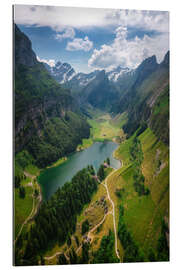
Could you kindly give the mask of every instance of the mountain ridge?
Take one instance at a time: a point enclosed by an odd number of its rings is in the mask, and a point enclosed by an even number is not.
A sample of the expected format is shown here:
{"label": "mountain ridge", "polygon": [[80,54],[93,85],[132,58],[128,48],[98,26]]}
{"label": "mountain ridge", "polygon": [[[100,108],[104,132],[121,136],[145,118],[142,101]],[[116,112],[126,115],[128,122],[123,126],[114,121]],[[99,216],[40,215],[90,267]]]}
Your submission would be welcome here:
{"label": "mountain ridge", "polygon": [[[27,36],[21,32],[15,24],[14,29],[15,51],[14,81],[15,119],[15,136],[14,141],[16,154],[25,150],[29,152],[33,157],[36,165],[43,167],[55,161],[59,158],[75,150],[77,145],[81,142],[82,138],[85,138],[89,136],[90,128],[71,94],[69,90],[64,88],[52,78],[42,63],[38,62],[35,54],[32,49],[31,42]],[[66,135],[66,140],[63,139]]]}

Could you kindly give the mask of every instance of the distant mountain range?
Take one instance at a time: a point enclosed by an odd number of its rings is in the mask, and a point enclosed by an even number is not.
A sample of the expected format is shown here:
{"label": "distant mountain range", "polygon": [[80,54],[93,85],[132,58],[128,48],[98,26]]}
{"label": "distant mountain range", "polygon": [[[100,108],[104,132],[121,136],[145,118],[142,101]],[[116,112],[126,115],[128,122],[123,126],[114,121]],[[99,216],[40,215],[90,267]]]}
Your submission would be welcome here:
{"label": "distant mountain range", "polygon": [[[158,136],[165,142],[168,143],[169,129],[168,125],[169,109],[168,105],[169,101],[169,53],[168,51],[163,60],[160,64],[157,63],[156,56],[154,55],[146,59],[135,69],[124,68],[119,66],[111,71],[107,72],[104,70],[96,70],[88,74],[82,73],[76,73],[70,64],[57,62],[54,68],[45,65],[53,77],[62,84],[64,88],[70,89],[72,94],[75,98],[83,112],[85,112],[88,105],[116,114],[126,111],[128,114],[128,120],[124,128],[126,133],[132,134],[143,121],[147,122]],[[154,115],[155,108],[162,102],[163,102],[164,109],[155,116]]]}
{"label": "distant mountain range", "polygon": [[[119,66],[111,71],[107,72],[104,70],[96,70],[88,74],[82,73],[76,73],[72,67],[68,63],[61,64],[58,61],[54,68],[47,67],[51,74],[57,81],[62,83],[64,88],[69,88],[81,107],[85,108],[89,104],[92,106],[100,109],[109,111],[116,114],[117,113],[127,111],[128,113],[128,121],[124,127],[126,132],[132,134],[142,121],[148,121],[155,133],[161,137],[164,142],[168,142],[168,117],[169,109],[166,105],[166,109],[164,112],[153,117],[153,113],[154,109],[157,105],[157,103],[163,93],[166,92],[165,97],[164,97],[167,101],[165,104],[168,104],[168,100],[169,74],[169,53],[168,51],[163,60],[160,64],[157,63],[156,56],[154,55],[146,59],[135,69],[124,68]],[[162,123],[164,124],[164,128],[162,127]],[[164,133],[160,131],[164,129]]]}
{"label": "distant mountain range", "polygon": [[[46,63],[44,63],[44,64],[46,68],[56,80],[58,82],[61,84],[67,83],[68,82],[72,82],[68,85],[74,88],[74,86],[78,86],[78,88],[82,88],[88,84],[91,81],[96,78],[97,74],[102,71],[96,70],[90,73],[81,73],[83,72],[78,73],[73,69],[69,63],[62,63],[59,61],[54,65],[56,66],[52,67]],[[108,76],[109,81],[116,82],[118,81],[126,75],[124,74],[132,74],[134,70],[129,69],[128,67],[124,68],[120,66],[119,66],[108,72],[106,72],[107,78]]]}
{"label": "distant mountain range", "polygon": [[45,67],[49,71],[51,75],[58,83],[62,84],[64,88],[70,89],[72,94],[76,97],[82,106],[88,103],[93,106],[102,109],[109,109],[111,105],[115,101],[118,96],[119,89],[118,91],[117,85],[122,84],[124,87],[124,80],[127,84],[127,80],[129,82],[135,71],[128,68],[123,68],[119,66],[112,70],[108,72],[104,70],[96,70],[88,74],[80,72],[81,73],[76,73],[74,69],[72,68],[70,64],[66,63],[61,63],[59,60],[54,67],[50,67],[48,64],[44,63]]}

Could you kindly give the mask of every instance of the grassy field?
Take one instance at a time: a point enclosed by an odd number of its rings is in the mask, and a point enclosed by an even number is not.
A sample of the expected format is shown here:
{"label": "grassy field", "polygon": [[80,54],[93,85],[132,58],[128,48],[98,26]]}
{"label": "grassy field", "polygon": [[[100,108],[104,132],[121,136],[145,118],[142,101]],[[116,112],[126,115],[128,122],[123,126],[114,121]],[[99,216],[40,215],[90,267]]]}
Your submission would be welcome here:
{"label": "grassy field", "polygon": [[117,114],[114,118],[110,120],[110,124],[116,127],[122,128],[125,123],[127,122],[128,118],[127,114],[128,113],[124,112],[121,114]]}
{"label": "grassy field", "polygon": [[21,227],[21,226],[25,220],[30,214],[32,209],[33,201],[33,190],[31,184],[31,180],[30,178],[26,178],[26,180],[24,180],[22,185],[26,188],[25,189],[26,195],[24,199],[20,198],[19,195],[19,189],[15,189],[14,193],[15,205],[15,239],[17,235]]}
{"label": "grassy field", "polygon": [[[139,136],[144,158],[141,166],[142,172],[145,177],[145,186],[149,187],[150,191],[150,194],[145,196],[139,196],[135,190],[133,184],[133,176],[135,168],[131,160],[130,151],[133,141],[133,137],[123,142],[119,147],[115,154],[115,156],[123,161],[123,167],[111,176],[108,182],[108,186],[110,191],[110,195],[116,206],[116,224],[118,224],[118,206],[122,204],[124,207],[124,220],[127,227],[133,238],[143,251],[145,255],[145,259],[147,259],[148,251],[152,247],[155,252],[160,231],[161,226],[161,222],[164,217],[168,218],[169,197],[169,177],[168,168],[169,164],[168,159],[168,148],[162,143],[157,141],[157,139],[150,129],[148,129]],[[125,189],[120,199],[115,193],[116,189],[121,189]],[[123,255],[123,251],[119,242],[118,245],[121,255]]]}
{"label": "grassy field", "polygon": [[93,139],[91,138],[87,138],[89,139],[84,139],[82,140],[82,144],[80,144],[78,145],[76,150],[79,151],[80,151],[89,147],[93,144]]}
{"label": "grassy field", "polygon": [[89,147],[93,144],[94,141],[98,141],[111,140],[119,142],[123,141],[125,139],[125,135],[123,131],[122,126],[127,121],[127,117],[126,113],[124,113],[120,115],[117,116],[119,117],[112,118],[110,114],[101,112],[101,110],[93,114],[93,119],[88,119],[88,123],[89,123],[91,127],[90,132],[90,138],[82,140],[82,144],[77,145],[77,151],[79,151]]}
{"label": "grassy field", "polygon": [[88,121],[91,126],[91,138],[96,140],[99,139],[103,140],[106,139],[110,140],[114,139],[118,137],[123,137],[124,135],[123,131],[120,126],[120,125],[113,123],[112,120],[111,116],[108,114],[104,114],[94,119],[89,119]]}
{"label": "grassy field", "polygon": [[[31,164],[32,165],[28,165],[25,169],[25,171],[27,175],[22,181],[21,179],[21,184],[25,189],[25,198],[20,198],[19,193],[19,188],[15,188],[14,191],[14,206],[15,204],[14,213],[14,220],[15,240],[24,222],[30,215],[31,213],[31,217],[35,214],[37,206],[38,206],[40,197],[40,187],[37,182],[36,180],[36,176],[38,176],[40,172],[38,168],[35,166]],[[38,195],[34,197],[34,193],[35,189],[38,191]],[[26,229],[30,228],[26,225]]]}
{"label": "grassy field", "polygon": [[169,214],[168,208],[169,202],[169,149],[162,142],[158,142],[155,136],[150,129],[148,129],[139,137],[141,141],[143,152],[144,150],[144,160],[142,164],[142,171],[145,176],[147,185],[151,190],[151,195],[152,199],[159,209],[162,215],[166,214],[167,218]]}

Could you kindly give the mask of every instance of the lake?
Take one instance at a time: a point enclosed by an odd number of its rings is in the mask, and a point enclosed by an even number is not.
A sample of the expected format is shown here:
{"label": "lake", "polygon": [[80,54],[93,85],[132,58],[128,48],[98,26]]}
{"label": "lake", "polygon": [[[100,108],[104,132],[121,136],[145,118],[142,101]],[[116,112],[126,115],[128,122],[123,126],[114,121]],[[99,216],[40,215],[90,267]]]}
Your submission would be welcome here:
{"label": "lake", "polygon": [[75,174],[80,170],[88,166],[89,165],[93,165],[96,171],[97,171],[99,167],[104,161],[108,157],[110,158],[110,162],[112,167],[116,169],[120,168],[121,164],[120,161],[113,158],[113,154],[114,150],[118,147],[118,144],[110,141],[104,142],[96,142],[90,147],[82,151],[73,153],[67,156],[68,160],[59,166],[46,169],[39,175],[38,181],[41,187],[42,191],[42,195],[44,200],[48,200],[53,193],[60,187],[64,185],[66,182],[70,181]]}

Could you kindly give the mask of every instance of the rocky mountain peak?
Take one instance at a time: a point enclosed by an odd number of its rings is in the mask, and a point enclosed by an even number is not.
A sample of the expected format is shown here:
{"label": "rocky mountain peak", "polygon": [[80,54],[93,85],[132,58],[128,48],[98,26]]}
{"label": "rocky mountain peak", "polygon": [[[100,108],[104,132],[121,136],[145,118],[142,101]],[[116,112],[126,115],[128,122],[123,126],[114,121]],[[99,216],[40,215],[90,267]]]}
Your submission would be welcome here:
{"label": "rocky mountain peak", "polygon": [[72,77],[76,74],[75,70],[71,67],[71,65],[67,63],[63,63],[60,61],[58,61],[52,69],[49,65],[49,67],[46,65],[45,64],[46,69],[50,72],[51,76],[58,82],[62,84],[62,83],[66,83],[68,80],[72,79]]}
{"label": "rocky mountain peak", "polygon": [[169,51],[168,51],[165,56],[161,64],[162,65],[166,67],[169,67]]}
{"label": "rocky mountain peak", "polygon": [[157,67],[158,66],[157,62],[156,57],[155,55],[152,56],[147,58],[139,65],[137,69],[139,70],[144,69],[152,69]]}
{"label": "rocky mountain peak", "polygon": [[22,64],[30,67],[38,63],[36,56],[33,50],[32,51],[32,46],[31,42],[27,36],[22,32],[20,30],[17,26],[18,25],[14,25],[15,29],[14,28],[15,38],[14,36],[15,44],[15,64],[17,65]]}

